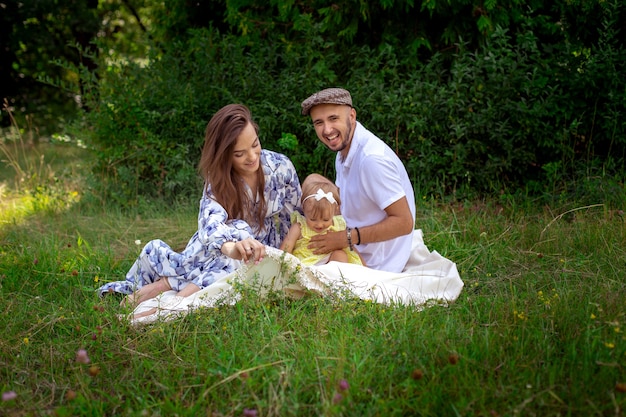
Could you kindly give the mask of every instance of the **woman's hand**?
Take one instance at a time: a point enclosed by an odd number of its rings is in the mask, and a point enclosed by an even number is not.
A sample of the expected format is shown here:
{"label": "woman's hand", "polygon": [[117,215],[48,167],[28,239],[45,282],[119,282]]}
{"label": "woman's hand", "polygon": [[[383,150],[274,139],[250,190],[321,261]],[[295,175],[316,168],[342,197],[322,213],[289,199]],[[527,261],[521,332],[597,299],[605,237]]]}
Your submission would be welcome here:
{"label": "woman's hand", "polygon": [[256,265],[262,260],[265,255],[265,245],[253,238],[249,238],[236,242],[225,242],[221,249],[222,253],[234,259],[238,259],[244,262],[249,262],[253,261]]}

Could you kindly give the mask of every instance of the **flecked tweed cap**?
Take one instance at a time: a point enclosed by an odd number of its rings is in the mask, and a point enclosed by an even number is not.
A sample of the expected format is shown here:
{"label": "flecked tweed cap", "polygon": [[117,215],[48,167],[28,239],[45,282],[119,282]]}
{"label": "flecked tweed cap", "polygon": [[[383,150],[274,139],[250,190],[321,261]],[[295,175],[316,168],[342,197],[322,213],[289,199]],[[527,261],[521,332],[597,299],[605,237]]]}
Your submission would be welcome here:
{"label": "flecked tweed cap", "polygon": [[350,93],[346,90],[341,88],[329,88],[320,91],[312,95],[301,103],[302,111],[302,115],[308,115],[311,109],[315,106],[321,104],[330,104],[347,105],[352,107],[352,101]]}

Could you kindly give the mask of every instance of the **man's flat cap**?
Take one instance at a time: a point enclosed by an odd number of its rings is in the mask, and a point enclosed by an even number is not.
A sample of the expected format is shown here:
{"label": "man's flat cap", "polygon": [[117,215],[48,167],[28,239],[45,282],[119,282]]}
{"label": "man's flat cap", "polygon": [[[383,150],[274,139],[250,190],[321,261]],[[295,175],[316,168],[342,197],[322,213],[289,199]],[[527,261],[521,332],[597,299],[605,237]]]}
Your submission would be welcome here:
{"label": "man's flat cap", "polygon": [[329,88],[320,91],[312,95],[301,103],[302,111],[302,115],[308,115],[311,109],[315,106],[321,104],[328,104],[347,105],[352,107],[352,101],[350,93],[346,90],[341,88]]}

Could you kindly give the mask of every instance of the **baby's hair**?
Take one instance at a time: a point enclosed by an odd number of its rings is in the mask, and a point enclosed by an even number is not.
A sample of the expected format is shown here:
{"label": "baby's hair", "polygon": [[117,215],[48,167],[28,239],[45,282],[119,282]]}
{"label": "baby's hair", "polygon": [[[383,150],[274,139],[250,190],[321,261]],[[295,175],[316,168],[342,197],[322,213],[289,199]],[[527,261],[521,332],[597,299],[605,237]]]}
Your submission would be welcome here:
{"label": "baby's hair", "polygon": [[[330,213],[332,215],[336,212],[337,208],[341,203],[339,196],[338,189],[334,184],[327,182],[315,182],[309,183],[302,190],[302,208],[306,215],[307,211],[305,209],[305,205],[309,210],[310,215],[316,216]],[[310,198],[306,199],[306,197],[316,194],[320,188],[325,193],[331,192],[338,205],[331,203],[328,199],[324,198],[318,201],[314,198]]]}

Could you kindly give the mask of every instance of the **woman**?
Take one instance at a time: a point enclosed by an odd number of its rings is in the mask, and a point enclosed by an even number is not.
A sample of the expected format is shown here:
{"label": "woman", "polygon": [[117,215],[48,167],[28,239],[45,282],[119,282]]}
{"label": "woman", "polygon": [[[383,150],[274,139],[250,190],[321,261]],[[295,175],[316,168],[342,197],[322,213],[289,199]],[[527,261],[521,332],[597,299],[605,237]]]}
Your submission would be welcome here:
{"label": "woman", "polygon": [[265,245],[278,247],[289,230],[291,213],[296,209],[301,197],[301,188],[294,166],[285,155],[262,149],[258,136],[258,127],[252,119],[249,109],[243,105],[231,104],[219,110],[212,118],[206,127],[205,140],[199,164],[199,171],[204,180],[203,195],[201,199],[198,221],[198,231],[192,236],[183,252],[177,253],[161,240],[153,240],[144,247],[139,257],[126,276],[126,280],[106,284],[98,289],[101,295],[111,291],[130,295],[121,302],[135,305],[168,290],[177,291],[179,296],[187,296],[210,285],[218,279],[232,272],[244,262],[259,262],[265,254]]}

